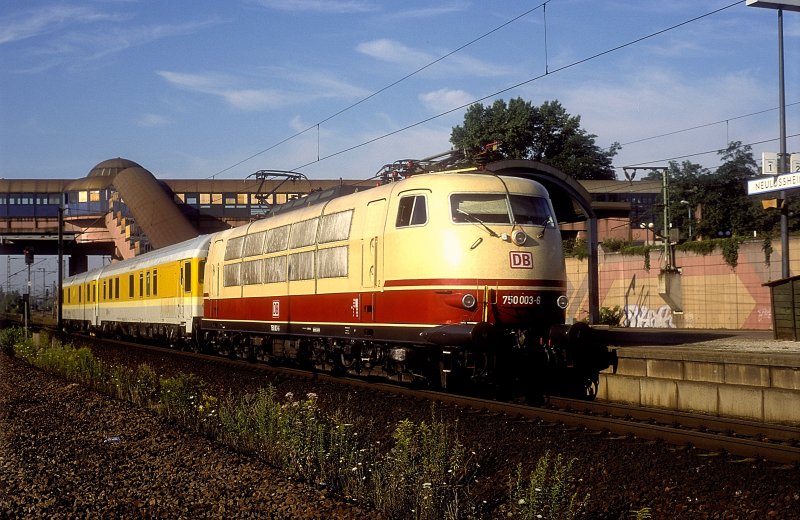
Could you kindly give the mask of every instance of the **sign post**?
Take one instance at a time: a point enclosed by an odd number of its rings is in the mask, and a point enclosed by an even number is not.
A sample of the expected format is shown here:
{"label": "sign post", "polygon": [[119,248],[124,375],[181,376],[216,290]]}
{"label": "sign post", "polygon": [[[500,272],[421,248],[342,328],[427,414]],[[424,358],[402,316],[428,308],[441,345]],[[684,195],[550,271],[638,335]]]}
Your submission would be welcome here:
{"label": "sign post", "polygon": [[[785,119],[786,109],[784,83],[783,21],[783,10],[800,12],[800,0],[746,0],[746,6],[777,9],[778,28],[778,74],[779,96],[779,112],[780,150],[777,163],[777,174],[784,174],[788,172],[786,146],[786,123]],[[788,228],[788,204],[784,204],[781,208],[781,219],[782,277],[787,279],[790,275],[789,260]],[[785,200],[785,194],[781,193],[781,198]]]}

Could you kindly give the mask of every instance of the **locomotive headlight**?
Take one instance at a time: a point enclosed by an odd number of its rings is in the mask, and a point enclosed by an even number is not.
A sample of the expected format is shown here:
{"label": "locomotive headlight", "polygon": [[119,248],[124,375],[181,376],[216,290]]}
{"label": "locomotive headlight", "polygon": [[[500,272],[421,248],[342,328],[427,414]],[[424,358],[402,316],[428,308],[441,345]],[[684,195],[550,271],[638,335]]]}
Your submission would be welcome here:
{"label": "locomotive headlight", "polygon": [[558,297],[556,301],[557,305],[560,309],[566,309],[568,305],[568,298],[564,295],[562,295]]}
{"label": "locomotive headlight", "polygon": [[464,308],[470,310],[475,308],[477,302],[475,296],[471,294],[465,294],[462,298],[461,303]]}
{"label": "locomotive headlight", "polygon": [[527,234],[522,230],[517,230],[513,232],[512,237],[513,242],[518,246],[522,246],[527,240]]}

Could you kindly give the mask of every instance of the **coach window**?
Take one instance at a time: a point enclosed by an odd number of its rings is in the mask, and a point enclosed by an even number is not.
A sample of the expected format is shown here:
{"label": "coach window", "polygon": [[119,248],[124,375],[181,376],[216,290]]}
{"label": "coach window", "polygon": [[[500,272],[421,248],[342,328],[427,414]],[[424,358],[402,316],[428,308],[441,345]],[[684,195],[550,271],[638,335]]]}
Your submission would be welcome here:
{"label": "coach window", "polygon": [[102,299],[104,302],[107,298],[107,281],[105,280],[103,280],[103,284]]}
{"label": "coach window", "polygon": [[134,298],[134,275],[130,273],[129,278],[129,298]]}
{"label": "coach window", "polygon": [[146,296],[149,297],[151,293],[151,275],[150,271],[146,271]]}
{"label": "coach window", "polygon": [[204,282],[204,273],[206,262],[205,260],[200,260],[198,267],[198,284],[202,285]]}
{"label": "coach window", "polygon": [[152,279],[152,293],[154,297],[158,294],[157,289],[158,289],[157,280],[157,270],[155,269],[153,270]]}
{"label": "coach window", "polygon": [[191,262],[185,262],[183,272],[184,270],[184,292],[191,292],[192,273],[191,266]]}
{"label": "coach window", "polygon": [[116,277],[114,281],[114,299],[119,299],[120,297],[120,282],[119,277]]}
{"label": "coach window", "polygon": [[139,291],[138,295],[140,298],[144,296],[144,276],[143,272],[139,272]]}
{"label": "coach window", "polygon": [[427,212],[426,197],[423,195],[413,195],[400,198],[396,222],[396,227],[400,228],[404,227],[424,225],[427,221]]}

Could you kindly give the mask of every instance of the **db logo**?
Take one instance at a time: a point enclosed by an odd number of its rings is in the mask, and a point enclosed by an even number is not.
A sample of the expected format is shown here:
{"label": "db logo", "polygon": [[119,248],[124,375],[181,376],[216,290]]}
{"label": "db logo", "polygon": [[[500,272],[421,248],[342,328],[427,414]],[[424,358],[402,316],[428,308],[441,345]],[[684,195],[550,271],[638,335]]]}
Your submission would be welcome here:
{"label": "db logo", "polygon": [[533,267],[532,252],[510,251],[510,267],[516,269],[532,269]]}

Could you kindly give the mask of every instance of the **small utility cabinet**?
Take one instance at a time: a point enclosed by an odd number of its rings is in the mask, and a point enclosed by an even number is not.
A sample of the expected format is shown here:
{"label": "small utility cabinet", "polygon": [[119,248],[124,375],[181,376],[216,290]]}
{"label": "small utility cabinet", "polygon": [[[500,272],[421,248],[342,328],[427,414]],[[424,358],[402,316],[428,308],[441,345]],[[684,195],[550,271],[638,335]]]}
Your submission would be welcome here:
{"label": "small utility cabinet", "polygon": [[774,338],[777,339],[799,341],[798,326],[800,326],[800,275],[781,279],[762,284],[770,288],[772,318]]}

